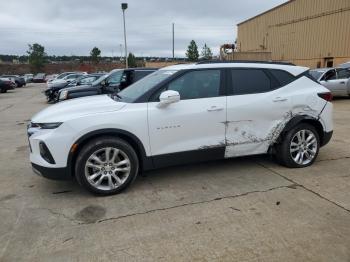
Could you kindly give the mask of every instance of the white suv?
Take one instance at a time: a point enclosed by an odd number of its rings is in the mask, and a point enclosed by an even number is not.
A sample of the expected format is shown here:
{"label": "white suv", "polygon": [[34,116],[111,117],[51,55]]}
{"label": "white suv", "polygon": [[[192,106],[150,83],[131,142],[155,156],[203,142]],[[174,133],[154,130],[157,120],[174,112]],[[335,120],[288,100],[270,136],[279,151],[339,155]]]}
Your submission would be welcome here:
{"label": "white suv", "polygon": [[141,170],[147,170],[172,165],[199,161],[269,153],[274,154],[278,162],[288,167],[307,167],[315,161],[320,147],[329,142],[333,132],[331,94],[328,90],[311,79],[308,74],[308,68],[284,64],[243,62],[229,63],[204,63],[170,66],[153,73],[114,96],[102,95],[81,98],[51,106],[33,117],[28,127],[28,132],[31,151],[30,158],[34,171],[45,177],[55,179],[65,179],[75,176],[79,183],[92,192],[105,195],[118,193],[129,185]]}

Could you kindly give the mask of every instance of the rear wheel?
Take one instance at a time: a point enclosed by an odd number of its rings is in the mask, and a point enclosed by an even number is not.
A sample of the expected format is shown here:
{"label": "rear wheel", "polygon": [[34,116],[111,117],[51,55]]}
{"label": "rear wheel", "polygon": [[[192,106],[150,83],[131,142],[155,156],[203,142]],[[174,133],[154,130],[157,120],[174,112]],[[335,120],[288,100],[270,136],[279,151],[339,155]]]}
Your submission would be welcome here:
{"label": "rear wheel", "polygon": [[282,143],[277,146],[276,155],[278,162],[285,166],[289,167],[296,168],[306,167],[312,165],[316,158],[318,154],[320,146],[320,141],[319,136],[316,130],[312,125],[306,124],[300,124],[288,132],[284,137]]}
{"label": "rear wheel", "polygon": [[6,88],[2,88],[0,91],[2,93],[6,93],[7,91],[7,89]]}
{"label": "rear wheel", "polygon": [[76,175],[78,182],[88,190],[93,193],[101,195],[110,195],[119,193],[130,185],[136,177],[139,169],[139,163],[137,155],[134,149],[125,141],[114,137],[105,137],[93,140],[84,147],[79,154],[76,164]]}

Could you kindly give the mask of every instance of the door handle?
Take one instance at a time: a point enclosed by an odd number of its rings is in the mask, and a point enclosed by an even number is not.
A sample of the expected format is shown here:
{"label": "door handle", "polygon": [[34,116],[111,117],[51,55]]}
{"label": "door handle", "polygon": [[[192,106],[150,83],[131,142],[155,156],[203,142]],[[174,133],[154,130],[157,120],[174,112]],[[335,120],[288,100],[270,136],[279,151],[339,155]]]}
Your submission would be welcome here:
{"label": "door handle", "polygon": [[286,98],[281,97],[277,97],[273,99],[273,102],[283,102],[289,100]]}
{"label": "door handle", "polygon": [[209,112],[221,111],[225,108],[222,107],[213,106],[210,108],[206,110]]}
{"label": "door handle", "polygon": [[345,82],[343,81],[341,82],[339,83],[341,84],[345,84]]}

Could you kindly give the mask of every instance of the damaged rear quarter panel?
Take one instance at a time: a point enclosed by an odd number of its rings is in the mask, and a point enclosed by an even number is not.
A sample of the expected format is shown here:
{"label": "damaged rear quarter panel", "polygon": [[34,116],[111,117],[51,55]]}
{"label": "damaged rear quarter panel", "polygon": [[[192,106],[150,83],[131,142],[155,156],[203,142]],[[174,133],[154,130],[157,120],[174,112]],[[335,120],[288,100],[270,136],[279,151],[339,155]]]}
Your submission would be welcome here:
{"label": "damaged rear quarter panel", "polygon": [[[228,98],[228,120],[226,123],[226,145],[225,156],[226,158],[238,156],[250,155],[266,153],[271,145],[275,143],[286,126],[289,121],[293,118],[300,115],[307,116],[315,119],[319,118],[320,113],[324,107],[326,102],[317,96],[317,90],[324,91],[324,88],[305,77],[301,78],[286,86],[268,93],[255,94],[240,96],[233,96]],[[273,101],[275,97],[283,97],[287,98],[286,102],[277,103]]]}

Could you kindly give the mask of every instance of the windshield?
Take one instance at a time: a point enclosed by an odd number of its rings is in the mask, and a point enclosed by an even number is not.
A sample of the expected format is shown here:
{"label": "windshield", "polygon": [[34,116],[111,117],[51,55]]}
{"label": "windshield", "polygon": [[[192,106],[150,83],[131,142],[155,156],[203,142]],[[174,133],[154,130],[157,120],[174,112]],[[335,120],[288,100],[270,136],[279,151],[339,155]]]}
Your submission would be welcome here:
{"label": "windshield", "polygon": [[123,101],[128,102],[132,102],[160,83],[171,76],[172,75],[178,71],[170,70],[159,70],[145,77],[131,85],[125,89],[118,93],[118,95]]}
{"label": "windshield", "polygon": [[309,72],[312,77],[316,80],[318,80],[324,72],[325,71],[310,70]]}

